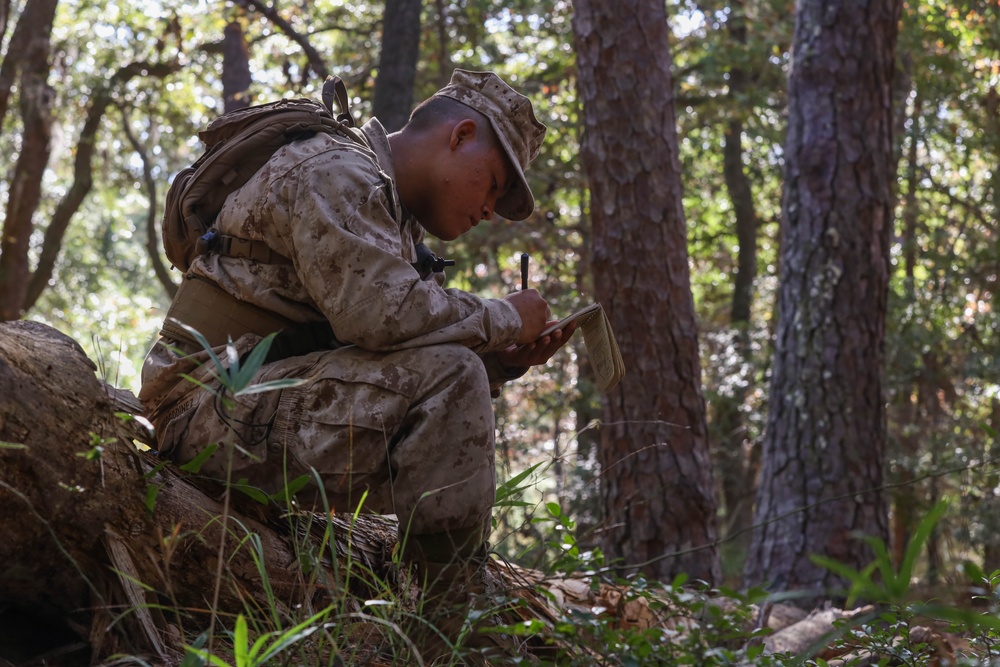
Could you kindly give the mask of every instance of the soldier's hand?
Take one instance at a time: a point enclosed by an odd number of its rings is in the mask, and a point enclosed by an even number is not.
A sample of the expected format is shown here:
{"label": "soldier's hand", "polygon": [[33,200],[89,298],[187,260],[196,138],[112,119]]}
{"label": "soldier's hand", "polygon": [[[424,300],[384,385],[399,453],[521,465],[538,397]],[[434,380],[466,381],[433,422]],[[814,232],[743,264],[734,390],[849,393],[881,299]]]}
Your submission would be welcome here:
{"label": "soldier's hand", "polygon": [[[517,367],[526,367],[544,364],[569,340],[576,328],[576,323],[572,322],[563,329],[558,329],[529,343],[513,346],[505,350],[496,353],[497,358],[505,368]],[[554,324],[554,320],[548,324]]]}
{"label": "soldier's hand", "polygon": [[517,291],[505,297],[515,308],[518,312],[522,323],[521,335],[518,339],[518,344],[526,344],[534,342],[545,328],[551,315],[549,306],[536,290],[532,289]]}

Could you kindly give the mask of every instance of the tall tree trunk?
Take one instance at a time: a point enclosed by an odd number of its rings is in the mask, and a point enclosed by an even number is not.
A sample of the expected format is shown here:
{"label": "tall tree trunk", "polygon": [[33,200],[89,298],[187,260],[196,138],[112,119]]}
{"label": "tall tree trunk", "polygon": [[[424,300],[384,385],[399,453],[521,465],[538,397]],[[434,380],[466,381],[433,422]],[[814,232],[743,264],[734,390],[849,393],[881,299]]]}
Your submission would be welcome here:
{"label": "tall tree trunk", "polygon": [[50,154],[52,110],[55,94],[47,83],[52,29],[57,0],[28,0],[16,25],[0,71],[0,122],[4,120],[12,91],[19,74],[18,97],[23,126],[21,146],[8,187],[6,206],[0,241],[0,321],[19,319],[24,310],[29,274],[28,251],[34,216],[41,199],[41,182]]}
{"label": "tall tree trunk", "polygon": [[603,399],[603,421],[601,431],[602,501],[607,522],[601,537],[606,555],[662,580],[681,572],[711,582],[718,582],[721,571],[716,541],[716,509],[700,375],[697,329],[691,292],[676,133],[665,4],[652,0],[581,0],[576,3],[573,21],[579,65],[579,84],[584,113],[583,161],[590,184],[595,293],[620,337],[627,374],[618,387]]}
{"label": "tall tree trunk", "polygon": [[386,0],[383,21],[383,27],[378,72],[374,88],[373,113],[389,132],[400,130],[406,122],[413,105],[414,89],[421,31],[422,0]]}
{"label": "tall tree trunk", "polygon": [[242,24],[239,20],[229,21],[225,28],[222,46],[223,54],[223,68],[222,75],[224,111],[228,112],[244,108],[250,105],[249,89],[252,83],[252,79],[249,61],[250,54]]}
{"label": "tall tree trunk", "polygon": [[871,551],[856,533],[888,539],[886,502],[883,492],[873,491],[884,482],[885,414],[881,380],[893,207],[892,79],[901,0],[798,0],[789,91],[789,124],[786,146],[778,325],[770,406],[763,448],[763,461],[754,535],[745,573],[747,584],[770,582],[781,590],[805,590],[820,595],[845,582],[809,560],[809,554],[821,554],[860,569],[872,559]]}

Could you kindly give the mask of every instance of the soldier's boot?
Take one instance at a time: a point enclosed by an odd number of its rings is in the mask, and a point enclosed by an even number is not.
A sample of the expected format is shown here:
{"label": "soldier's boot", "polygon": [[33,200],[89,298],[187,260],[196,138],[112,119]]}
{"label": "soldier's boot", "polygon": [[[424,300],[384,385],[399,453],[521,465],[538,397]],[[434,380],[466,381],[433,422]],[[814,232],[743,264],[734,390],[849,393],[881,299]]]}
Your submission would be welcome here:
{"label": "soldier's boot", "polygon": [[410,537],[402,556],[412,568],[422,591],[419,620],[411,624],[410,633],[427,664],[453,664],[490,665],[501,664],[518,654],[517,642],[497,632],[483,632],[496,625],[493,614],[503,603],[501,592],[487,582],[487,547],[482,530],[476,529]]}

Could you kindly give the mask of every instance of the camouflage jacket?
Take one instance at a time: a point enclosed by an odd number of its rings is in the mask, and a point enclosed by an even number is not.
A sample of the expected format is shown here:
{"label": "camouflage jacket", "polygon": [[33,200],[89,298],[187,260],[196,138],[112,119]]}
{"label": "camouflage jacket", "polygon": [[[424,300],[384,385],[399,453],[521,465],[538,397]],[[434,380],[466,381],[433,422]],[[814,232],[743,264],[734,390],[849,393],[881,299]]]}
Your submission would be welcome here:
{"label": "camouflage jacket", "polygon": [[[371,350],[394,350],[446,343],[460,343],[482,355],[495,393],[502,382],[522,374],[524,369],[507,373],[487,353],[508,348],[520,335],[521,321],[514,307],[505,300],[481,298],[464,291],[443,288],[441,273],[423,280],[411,265],[424,232],[414,218],[405,216],[396,191],[388,136],[379,122],[374,119],[361,128],[372,150],[342,137],[325,134],[284,146],[243,188],[230,195],[215,224],[222,234],[263,241],[276,252],[292,260],[292,264],[261,264],[247,259],[209,254],[197,258],[188,273],[210,279],[230,294],[297,322],[329,321],[338,341]],[[196,388],[177,376],[181,372],[206,380],[210,368],[197,368],[206,357],[205,353],[186,358],[158,343],[148,355],[143,367],[140,397],[153,417]],[[259,338],[248,333],[235,343],[241,354],[250,350]]]}

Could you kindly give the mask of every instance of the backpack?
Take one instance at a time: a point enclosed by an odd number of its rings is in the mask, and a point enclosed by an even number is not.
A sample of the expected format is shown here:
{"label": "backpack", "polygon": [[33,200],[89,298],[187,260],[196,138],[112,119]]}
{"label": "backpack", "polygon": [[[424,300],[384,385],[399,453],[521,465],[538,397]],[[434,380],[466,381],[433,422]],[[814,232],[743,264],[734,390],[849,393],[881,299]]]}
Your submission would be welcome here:
{"label": "backpack", "polygon": [[[162,237],[166,256],[175,267],[186,272],[196,257],[215,248],[222,237],[213,228],[214,222],[228,196],[241,187],[264,165],[281,146],[322,132],[339,134],[367,146],[362,134],[354,128],[345,85],[339,77],[331,76],[324,83],[322,94],[323,103],[304,98],[286,99],[236,110],[222,115],[210,123],[198,136],[206,146],[204,154],[194,163],[179,172],[167,191],[162,228]],[[334,117],[332,106],[334,95],[342,112]],[[275,253],[269,254],[280,259],[285,259]]]}

